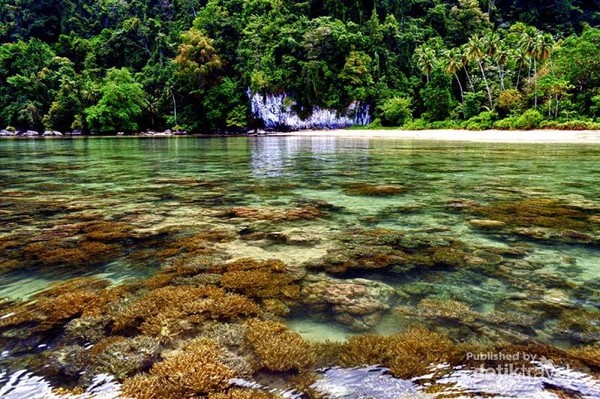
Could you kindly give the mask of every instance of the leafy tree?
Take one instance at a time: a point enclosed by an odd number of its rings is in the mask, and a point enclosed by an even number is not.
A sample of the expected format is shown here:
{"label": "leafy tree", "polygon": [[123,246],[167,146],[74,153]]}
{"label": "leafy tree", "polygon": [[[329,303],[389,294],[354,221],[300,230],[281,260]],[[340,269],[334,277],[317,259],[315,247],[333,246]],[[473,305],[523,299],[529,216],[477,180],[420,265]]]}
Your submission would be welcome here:
{"label": "leafy tree", "polygon": [[100,99],[97,104],[90,107],[85,110],[86,120],[90,130],[101,133],[112,133],[118,131],[134,131],[138,129],[137,119],[141,116],[145,105],[145,94],[141,85],[134,80],[130,72],[126,69],[110,69],[100,88]]}
{"label": "leafy tree", "polygon": [[411,104],[411,99],[404,97],[394,97],[385,100],[380,106],[379,110],[382,123],[386,126],[402,126],[411,119],[412,115]]}

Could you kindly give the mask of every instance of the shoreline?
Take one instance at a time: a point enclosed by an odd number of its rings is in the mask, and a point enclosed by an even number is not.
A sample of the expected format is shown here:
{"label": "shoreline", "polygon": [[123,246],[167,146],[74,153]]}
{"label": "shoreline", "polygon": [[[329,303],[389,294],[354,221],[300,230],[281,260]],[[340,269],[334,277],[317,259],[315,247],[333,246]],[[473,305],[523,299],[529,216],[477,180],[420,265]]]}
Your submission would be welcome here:
{"label": "shoreline", "polygon": [[495,143],[576,143],[600,144],[600,131],[596,130],[529,130],[525,131],[491,130],[478,131],[445,129],[433,130],[365,130],[353,129],[349,130],[339,129],[332,130],[308,130],[267,134],[271,136],[292,136],[313,137],[317,136],[362,139],[385,139],[408,140],[443,141],[466,142]]}
{"label": "shoreline", "polygon": [[293,131],[265,131],[241,133],[201,134],[141,134],[119,135],[74,135],[52,136],[0,136],[0,139],[32,140],[47,139],[55,140],[66,139],[115,138],[141,138],[145,139],[160,138],[193,137],[199,138],[224,137],[324,137],[358,139],[382,139],[412,141],[468,142],[481,143],[550,144],[554,143],[573,144],[600,144],[600,130],[488,130],[480,131],[452,129],[403,130],[389,129],[334,129],[328,130],[308,129]]}

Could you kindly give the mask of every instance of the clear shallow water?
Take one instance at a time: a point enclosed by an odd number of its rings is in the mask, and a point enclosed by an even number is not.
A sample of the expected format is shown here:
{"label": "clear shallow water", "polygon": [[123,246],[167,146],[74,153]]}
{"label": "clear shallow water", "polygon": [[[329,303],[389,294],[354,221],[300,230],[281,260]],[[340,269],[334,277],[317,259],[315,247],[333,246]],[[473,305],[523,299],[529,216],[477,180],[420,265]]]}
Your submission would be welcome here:
{"label": "clear shallow water", "polygon": [[[391,334],[417,321],[461,341],[477,339],[493,342],[533,340],[566,348],[599,341],[600,263],[600,145],[486,144],[300,137],[264,137],[256,138],[103,138],[67,140],[0,140],[0,296],[11,300],[24,299],[41,291],[51,283],[74,277],[97,275],[121,284],[150,276],[173,260],[162,251],[182,237],[209,231],[225,232],[229,238],[215,244],[226,258],[280,259],[296,272],[309,271],[302,281],[307,292],[319,296],[318,304],[301,298],[288,316],[290,326],[311,341],[340,340],[363,331]],[[110,232],[120,225],[126,233],[122,238],[91,237],[82,225],[103,221]],[[314,288],[317,281],[325,282],[344,299],[364,307],[350,311]],[[337,284],[347,282],[366,288],[365,297],[347,296]],[[502,222],[502,226],[477,225],[473,220]],[[368,307],[360,298],[377,301],[382,306]],[[402,239],[391,237],[394,231],[402,231]],[[82,242],[104,245],[83,247]],[[47,252],[55,247],[68,252]]]}

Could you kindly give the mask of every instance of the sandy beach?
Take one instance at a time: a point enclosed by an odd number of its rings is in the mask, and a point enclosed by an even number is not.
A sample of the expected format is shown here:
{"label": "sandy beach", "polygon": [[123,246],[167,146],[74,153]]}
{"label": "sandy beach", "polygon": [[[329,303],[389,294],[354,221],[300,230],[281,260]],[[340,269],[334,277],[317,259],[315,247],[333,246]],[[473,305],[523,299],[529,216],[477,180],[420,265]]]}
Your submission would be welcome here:
{"label": "sandy beach", "polygon": [[427,130],[415,131],[393,130],[321,130],[299,131],[287,133],[280,133],[276,135],[291,136],[316,136],[358,138],[394,139],[409,140],[428,140],[451,141],[480,142],[519,143],[595,143],[600,144],[600,131],[575,131],[553,130],[509,131],[492,130],[480,131],[456,130]]}

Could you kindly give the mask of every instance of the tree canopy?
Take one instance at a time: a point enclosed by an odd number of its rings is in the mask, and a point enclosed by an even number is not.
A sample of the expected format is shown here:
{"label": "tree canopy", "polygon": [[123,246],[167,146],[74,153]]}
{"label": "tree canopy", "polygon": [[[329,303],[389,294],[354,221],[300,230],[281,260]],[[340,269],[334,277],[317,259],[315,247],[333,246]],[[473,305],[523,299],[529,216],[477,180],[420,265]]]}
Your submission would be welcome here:
{"label": "tree canopy", "polygon": [[540,114],[543,122],[557,126],[573,120],[598,123],[600,88],[600,4],[596,1],[560,0],[388,0],[382,1],[310,0],[126,0],[6,0],[0,3],[0,80],[0,125],[26,129],[81,129],[88,132],[110,133],[179,126],[190,131],[229,131],[256,125],[249,107],[248,90],[264,94],[286,94],[294,99],[294,109],[303,117],[314,107],[343,111],[352,103],[369,104],[377,124],[424,124],[484,128],[496,125],[501,128],[514,128],[517,117],[528,108]]}

